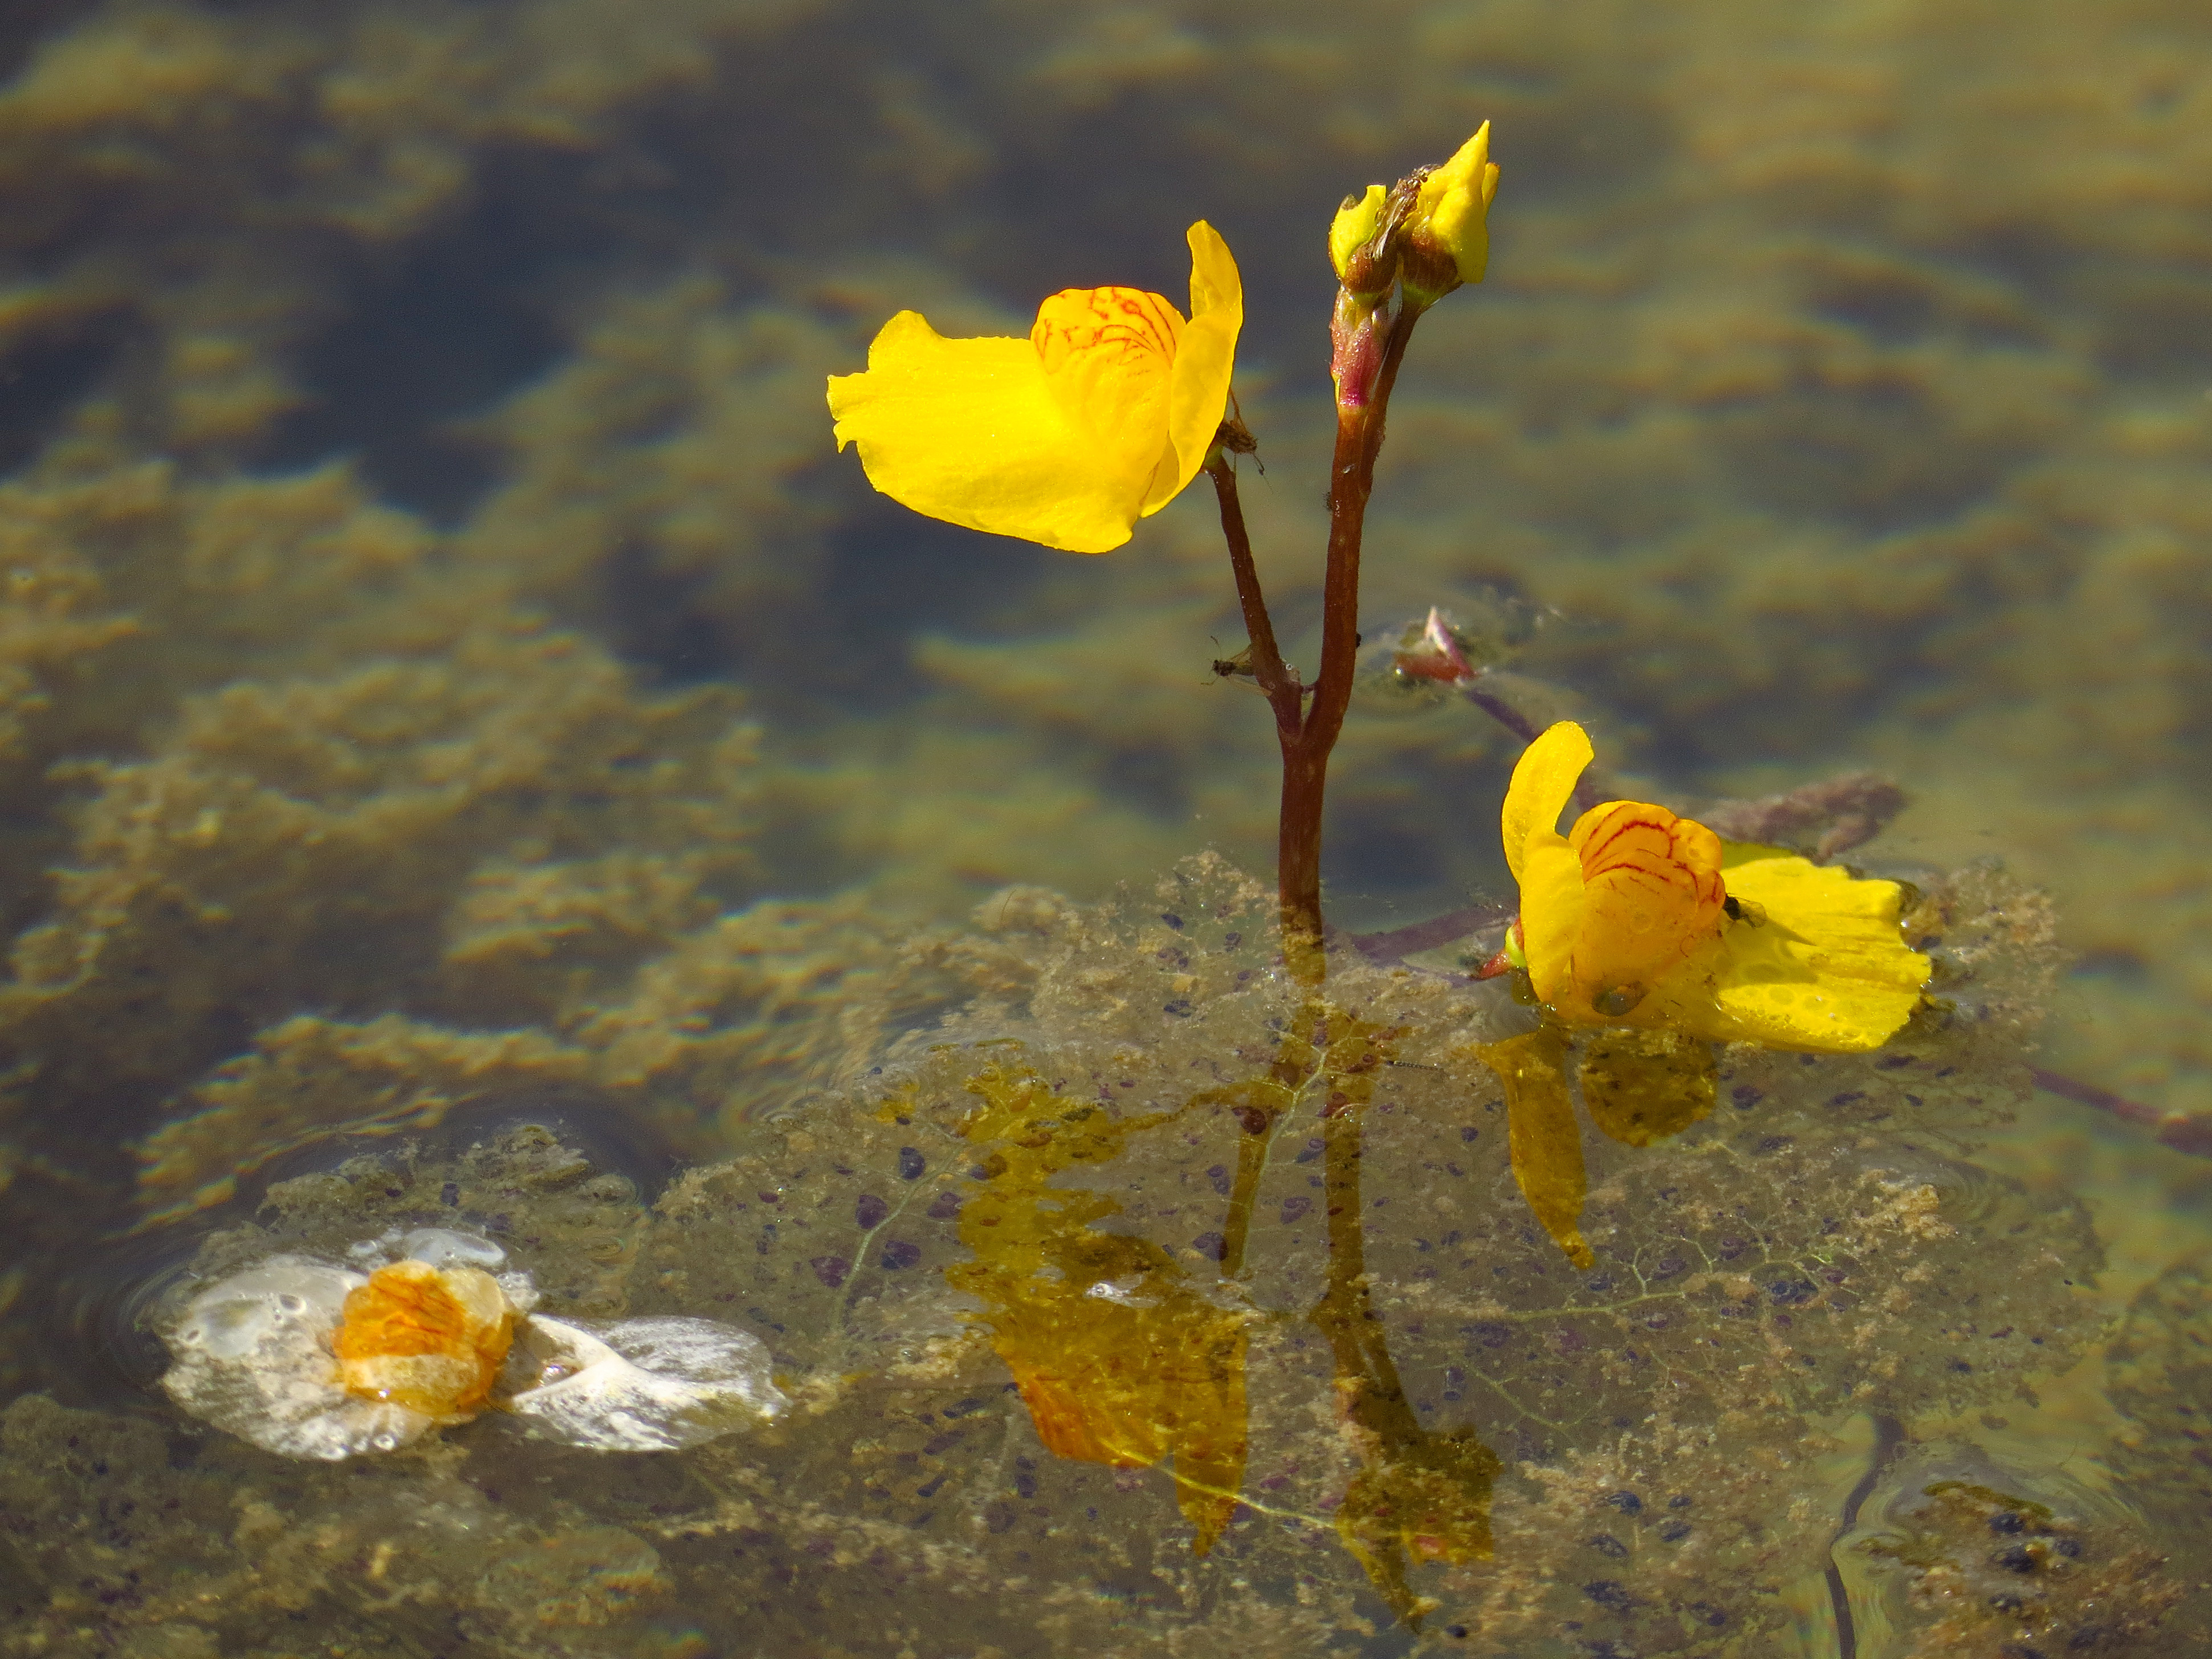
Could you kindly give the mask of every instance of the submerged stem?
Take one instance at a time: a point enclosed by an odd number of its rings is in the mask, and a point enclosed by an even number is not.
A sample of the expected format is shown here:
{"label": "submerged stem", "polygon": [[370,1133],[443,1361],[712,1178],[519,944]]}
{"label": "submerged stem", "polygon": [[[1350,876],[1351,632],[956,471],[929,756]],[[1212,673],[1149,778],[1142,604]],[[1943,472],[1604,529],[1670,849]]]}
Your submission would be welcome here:
{"label": "submerged stem", "polygon": [[1338,1416],[1361,1462],[1337,1510],[1339,1535],[1399,1620],[1415,1632],[1437,1603],[1414,1590],[1408,1569],[1428,1561],[1468,1561],[1491,1554],[1490,1495],[1501,1463],[1470,1425],[1435,1432],[1422,1428],[1389,1352],[1388,1328],[1373,1302],[1364,1263],[1360,1165],[1364,1099],[1333,1091],[1322,1123],[1328,1258],[1326,1289],[1309,1316],[1331,1346]]}

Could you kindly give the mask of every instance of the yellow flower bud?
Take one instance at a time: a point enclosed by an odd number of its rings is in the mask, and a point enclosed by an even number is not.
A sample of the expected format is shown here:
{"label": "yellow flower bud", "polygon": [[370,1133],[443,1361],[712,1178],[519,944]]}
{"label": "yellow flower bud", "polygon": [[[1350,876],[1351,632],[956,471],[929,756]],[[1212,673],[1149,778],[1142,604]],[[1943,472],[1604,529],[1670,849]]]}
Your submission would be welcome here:
{"label": "yellow flower bud", "polygon": [[1489,125],[1486,121],[1452,158],[1423,179],[1407,225],[1411,238],[1425,249],[1449,255],[1455,264],[1459,283],[1480,282],[1486,272],[1488,250],[1486,214],[1496,192],[1500,169],[1489,161]]}
{"label": "yellow flower bud", "polygon": [[1328,238],[1331,263],[1340,280],[1347,278],[1347,263],[1353,252],[1373,238],[1377,229],[1387,195],[1384,186],[1376,183],[1369,186],[1363,196],[1347,196],[1333,221]]}

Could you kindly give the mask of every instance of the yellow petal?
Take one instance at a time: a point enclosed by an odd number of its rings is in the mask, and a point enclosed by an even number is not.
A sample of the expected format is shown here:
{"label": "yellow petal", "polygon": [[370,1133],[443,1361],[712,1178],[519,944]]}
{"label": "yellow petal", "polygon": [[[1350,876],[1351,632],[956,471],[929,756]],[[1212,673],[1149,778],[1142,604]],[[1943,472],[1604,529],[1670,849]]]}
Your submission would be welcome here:
{"label": "yellow petal", "polygon": [[1898,929],[1902,893],[1895,883],[1856,879],[1846,872],[1766,848],[1729,846],[1723,871],[1730,893],[1747,907],[1747,919],[1728,926],[1717,975],[1718,1018],[1708,1033],[1722,1039],[1816,1052],[1860,1052],[1878,1047],[1897,1031],[1917,1006],[1930,971],[1929,959],[1906,948]]}
{"label": "yellow petal", "polygon": [[406,1260],[379,1268],[366,1282],[349,1293],[332,1345],[341,1385],[356,1396],[386,1401],[448,1423],[464,1420],[483,1408],[512,1342],[514,1309],[496,1280],[477,1267],[438,1268],[418,1261]]}
{"label": "yellow petal", "polygon": [[1584,892],[1581,926],[1574,946],[1570,1018],[1619,1017],[1630,1012],[1662,977],[1717,937],[1726,895],[1721,873],[1722,844],[1711,830],[1656,805],[1616,800],[1594,808],[1579,819],[1568,842],[1580,859]]}
{"label": "yellow petal", "polygon": [[1228,403],[1236,346],[1243,321],[1241,276],[1224,239],[1202,220],[1190,226],[1187,237],[1193,260],[1190,283],[1191,317],[1182,331],[1172,368],[1169,415],[1170,454],[1160,462],[1141,508],[1146,515],[1158,511],[1191,482],[1212,447]]}
{"label": "yellow petal", "polygon": [[1528,745],[1516,763],[1504,802],[1501,824],[1504,854],[1516,880],[1522,877],[1524,849],[1530,836],[1539,830],[1556,832],[1558,819],[1571,798],[1576,782],[1595,756],[1585,731],[1572,721],[1555,723]]}
{"label": "yellow petal", "polygon": [[1572,972],[1577,945],[1583,931],[1585,896],[1581,860],[1564,837],[1540,830],[1530,836],[1522,865],[1520,922],[1522,950],[1534,992],[1540,1003],[1555,1006],[1573,1000]]}
{"label": "yellow petal", "polygon": [[1490,122],[1486,122],[1445,162],[1434,169],[1423,181],[1416,196],[1415,219],[1433,213],[1438,203],[1455,191],[1474,188],[1478,194],[1486,174],[1495,170],[1489,160]]}
{"label": "yellow petal", "polygon": [[1346,275],[1346,263],[1352,252],[1373,237],[1378,228],[1387,194],[1383,185],[1371,183],[1362,196],[1347,196],[1332,222],[1328,235],[1328,250],[1332,266],[1341,280]]}
{"label": "yellow petal", "polygon": [[1614,1140],[1638,1148],[1676,1133],[1709,1115],[1717,1099],[1716,1062],[1709,1042],[1675,1030],[1608,1030],[1589,1037],[1581,1062],[1580,1085],[1583,1102],[1597,1127]]}
{"label": "yellow petal", "polygon": [[1585,1188],[1585,1171],[1579,1133],[1564,1072],[1566,1041],[1559,1029],[1547,1024],[1530,1033],[1476,1048],[1474,1054],[1497,1075],[1503,1087],[1509,1115],[1510,1158],[1515,1178],[1533,1214],[1577,1267],[1589,1268],[1595,1259],[1578,1230]]}
{"label": "yellow petal", "polygon": [[830,379],[828,396],[839,447],[854,442],[872,485],[917,512],[955,524],[1081,553],[1105,552],[1127,542],[1150,477],[1133,480],[1125,463],[1079,433],[1054,400],[1032,341],[1006,338],[945,339],[915,312],[902,312],[890,319],[872,342],[866,373]]}
{"label": "yellow petal", "polygon": [[1413,222],[1436,245],[1453,253],[1460,279],[1465,283],[1480,282],[1486,271],[1488,246],[1486,214],[1496,191],[1499,169],[1488,160],[1490,128],[1487,121],[1454,156],[1425,179],[1417,198]]}
{"label": "yellow petal", "polygon": [[1118,475],[1139,508],[1172,451],[1169,433],[1171,381],[1184,325],[1181,314],[1162,296],[1130,287],[1062,290],[1041,304],[1030,337],[1050,393],[1066,421],[1094,450],[1094,462]]}

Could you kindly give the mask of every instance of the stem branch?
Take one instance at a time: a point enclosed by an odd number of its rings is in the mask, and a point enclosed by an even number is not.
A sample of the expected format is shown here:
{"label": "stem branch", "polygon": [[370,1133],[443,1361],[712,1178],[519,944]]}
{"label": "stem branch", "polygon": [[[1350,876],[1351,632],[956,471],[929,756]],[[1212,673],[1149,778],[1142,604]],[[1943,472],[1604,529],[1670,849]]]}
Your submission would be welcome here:
{"label": "stem branch", "polygon": [[1296,741],[1302,722],[1302,690],[1283,663],[1265,602],[1242,511],[1234,466],[1228,451],[1217,446],[1206,467],[1213,484],[1251,650],[1250,660],[1255,679],[1267,699],[1275,715],[1279,739],[1286,747]]}

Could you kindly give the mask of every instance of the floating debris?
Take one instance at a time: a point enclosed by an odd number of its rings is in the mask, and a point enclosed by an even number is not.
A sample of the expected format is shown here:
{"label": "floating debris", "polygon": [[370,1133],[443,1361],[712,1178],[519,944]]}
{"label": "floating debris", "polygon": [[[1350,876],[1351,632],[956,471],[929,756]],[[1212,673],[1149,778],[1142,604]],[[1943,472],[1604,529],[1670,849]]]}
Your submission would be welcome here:
{"label": "floating debris", "polygon": [[335,1348],[349,1303],[371,1283],[368,1276],[309,1258],[281,1255],[216,1284],[194,1298],[167,1340],[177,1362],[161,1382],[184,1411],[269,1451],[295,1457],[331,1460],[410,1444],[438,1425],[435,1417],[398,1401],[351,1391]]}
{"label": "floating debris", "polygon": [[391,1403],[442,1425],[465,1421],[483,1408],[513,1340],[516,1311],[495,1279],[477,1267],[440,1267],[418,1261],[403,1261],[380,1268],[347,1297],[333,1343],[341,1383],[350,1396]]}
{"label": "floating debris", "polygon": [[543,1318],[530,1321],[514,1358],[527,1364],[536,1384],[515,1393],[505,1402],[532,1437],[595,1449],[629,1451],[678,1450],[782,1413],[789,1402],[770,1379],[770,1357],[765,1346],[751,1334],[717,1321],[665,1316],[588,1326]]}
{"label": "floating debris", "polygon": [[780,1413],[788,1403],[770,1381],[769,1352],[755,1336],[733,1326],[691,1317],[641,1318],[595,1326],[529,1316],[538,1296],[530,1273],[489,1272],[506,1264],[506,1252],[490,1239],[449,1229],[421,1228],[362,1244],[350,1252],[368,1271],[294,1254],[276,1255],[223,1279],[191,1298],[165,1337],[176,1361],[161,1384],[184,1411],[260,1448],[288,1456],[328,1461],[398,1449],[495,1408],[518,1413],[535,1437],[600,1450],[660,1450],[694,1445]]}

